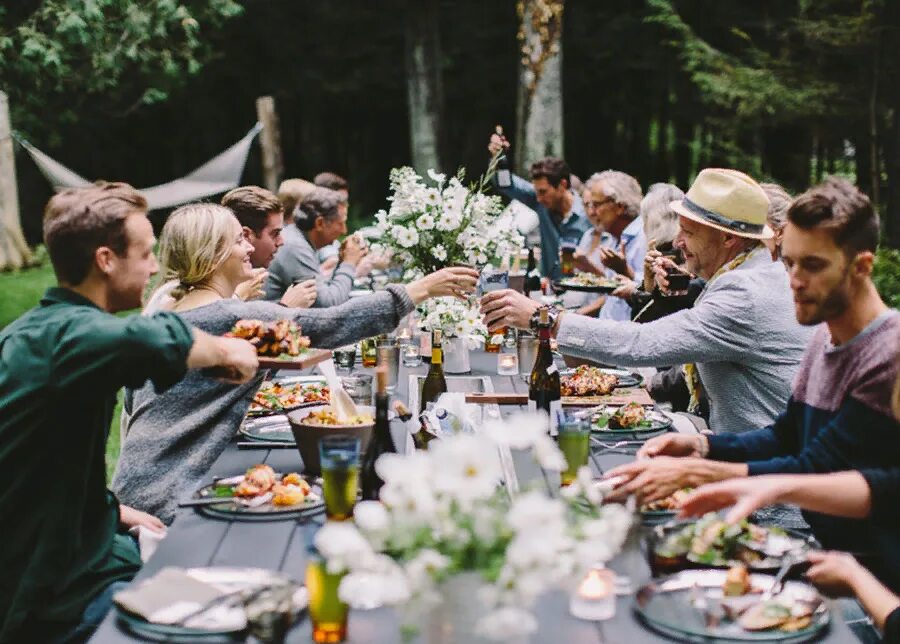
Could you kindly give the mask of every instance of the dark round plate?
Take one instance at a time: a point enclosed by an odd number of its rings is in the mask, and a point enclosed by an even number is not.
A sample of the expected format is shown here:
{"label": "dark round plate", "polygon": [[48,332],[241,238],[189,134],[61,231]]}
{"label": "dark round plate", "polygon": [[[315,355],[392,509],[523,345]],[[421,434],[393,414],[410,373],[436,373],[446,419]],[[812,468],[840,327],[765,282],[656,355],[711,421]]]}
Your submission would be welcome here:
{"label": "dark round plate", "polygon": [[[277,506],[270,502],[256,507],[247,507],[228,498],[224,498],[221,504],[194,506],[199,513],[209,517],[229,520],[254,522],[263,521],[273,521],[298,519],[316,515],[324,511],[325,507],[324,500],[320,490],[316,490],[319,500],[311,501],[307,500],[303,503],[296,506]],[[210,484],[200,488],[192,498],[199,499],[209,498],[214,495],[213,490],[216,484]]]}
{"label": "dark round plate", "polygon": [[591,285],[586,285],[563,280],[552,282],[553,289],[557,291],[572,291],[601,294],[606,293],[610,293],[618,288],[621,284]]}
{"label": "dark round plate", "polygon": [[[690,601],[696,592],[704,592],[709,607],[719,599],[727,571],[709,570],[689,570],[646,584],[636,594],[633,608],[638,617],[651,628],[675,637],[680,641],[696,642],[789,642],[794,643],[807,641],[817,636],[829,624],[830,618],[828,607],[816,590],[807,583],[796,581],[785,581],[784,593],[797,599],[804,599],[820,603],[809,626],[797,632],[787,632],[774,629],[759,631],[747,631],[735,622],[724,618],[715,626],[708,626],[703,613]],[[753,573],[751,577],[754,587],[766,589],[772,582],[772,576]]]}
{"label": "dark round plate", "polygon": [[177,626],[154,624],[116,607],[117,619],[121,628],[143,639],[151,641],[180,643],[227,644],[246,641],[246,628],[238,630],[212,631],[193,629]]}

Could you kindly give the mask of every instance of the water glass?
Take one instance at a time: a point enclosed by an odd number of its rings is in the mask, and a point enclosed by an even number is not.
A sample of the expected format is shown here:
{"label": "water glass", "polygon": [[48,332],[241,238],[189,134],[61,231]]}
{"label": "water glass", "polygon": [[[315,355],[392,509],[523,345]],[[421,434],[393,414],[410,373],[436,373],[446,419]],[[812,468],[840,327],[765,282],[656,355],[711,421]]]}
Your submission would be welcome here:
{"label": "water glass", "polygon": [[563,276],[570,276],[574,274],[574,257],[577,246],[569,243],[563,243],[560,248],[561,266],[561,272]]}
{"label": "water glass", "polygon": [[539,339],[530,333],[523,332],[519,332],[517,343],[517,350],[520,373],[524,375],[530,375],[534,366],[538,351],[539,345]]}
{"label": "water glass", "polygon": [[348,605],[342,602],[339,597],[338,589],[345,572],[331,573],[327,571],[325,562],[319,556],[315,555],[308,560],[306,572],[306,585],[309,595],[308,609],[312,626],[312,640],[318,644],[330,644],[345,641],[347,636]]}
{"label": "water glass", "polygon": [[341,377],[341,384],[355,404],[365,406],[372,406],[373,392],[372,386],[373,382],[373,377],[371,374],[357,373]]}
{"label": "water glass", "polygon": [[566,459],[567,467],[561,474],[561,486],[567,486],[576,480],[578,471],[583,466],[587,465],[590,448],[590,423],[585,419],[577,419],[567,416],[558,426],[558,445]]}
{"label": "water glass", "polygon": [[319,444],[324,499],[327,520],[343,521],[351,519],[357,496],[359,473],[360,439],[346,436],[323,437]]}
{"label": "water glass", "polygon": [[413,342],[403,346],[401,350],[402,354],[402,361],[404,366],[410,368],[418,367],[422,362],[418,338],[414,338]]}
{"label": "water glass", "polygon": [[333,353],[336,364],[338,368],[345,369],[349,371],[353,369],[355,362],[357,349],[355,345],[348,345],[334,350]]}
{"label": "water glass", "polygon": [[389,392],[393,392],[396,388],[398,382],[399,370],[399,363],[400,347],[396,339],[390,338],[383,338],[378,340],[376,347],[376,361],[377,366],[385,365],[387,368],[387,380],[386,387]]}
{"label": "water glass", "polygon": [[360,342],[360,348],[363,367],[370,368],[375,367],[377,363],[377,339],[374,337],[365,339]]}

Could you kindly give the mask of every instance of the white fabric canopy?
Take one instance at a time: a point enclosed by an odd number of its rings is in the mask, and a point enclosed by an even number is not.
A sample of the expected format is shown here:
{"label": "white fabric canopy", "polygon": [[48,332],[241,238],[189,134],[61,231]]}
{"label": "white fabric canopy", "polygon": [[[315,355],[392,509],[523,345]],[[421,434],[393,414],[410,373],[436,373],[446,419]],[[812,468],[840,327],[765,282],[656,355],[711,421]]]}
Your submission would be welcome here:
{"label": "white fabric canopy", "polygon": [[[183,177],[160,185],[140,189],[146,198],[151,210],[176,206],[227,191],[239,185],[251,144],[263,127],[261,123],[256,123],[254,127],[239,141],[215,157]],[[42,173],[56,189],[87,186],[91,182],[53,159],[19,137],[20,142],[32,158]]]}

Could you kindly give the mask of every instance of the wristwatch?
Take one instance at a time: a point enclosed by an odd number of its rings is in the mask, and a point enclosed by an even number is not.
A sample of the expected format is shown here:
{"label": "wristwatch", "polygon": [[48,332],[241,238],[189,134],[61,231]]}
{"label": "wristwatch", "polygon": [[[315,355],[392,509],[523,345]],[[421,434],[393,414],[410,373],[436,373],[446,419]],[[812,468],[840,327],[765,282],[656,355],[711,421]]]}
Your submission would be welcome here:
{"label": "wristwatch", "polygon": [[548,318],[551,330],[555,328],[561,311],[555,306],[551,305],[544,305],[535,310],[529,321],[529,326],[532,332],[536,334],[538,333],[539,327],[540,313],[541,309],[546,309],[548,312]]}

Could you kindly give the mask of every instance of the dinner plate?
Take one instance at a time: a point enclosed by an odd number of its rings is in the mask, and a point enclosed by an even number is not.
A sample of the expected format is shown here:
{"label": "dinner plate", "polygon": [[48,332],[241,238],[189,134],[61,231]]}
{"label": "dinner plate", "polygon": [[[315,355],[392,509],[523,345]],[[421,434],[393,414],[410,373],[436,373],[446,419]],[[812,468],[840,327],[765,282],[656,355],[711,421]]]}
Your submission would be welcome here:
{"label": "dinner plate", "polygon": [[[227,644],[246,641],[248,627],[211,629],[200,629],[181,626],[151,623],[139,616],[126,611],[114,603],[118,624],[125,630],[145,640],[178,643]],[[250,585],[277,582],[281,582],[298,587],[298,592],[294,595],[296,611],[305,608],[305,603],[297,604],[299,593],[307,592],[284,574],[269,570],[254,568],[212,567],[208,568],[193,568],[186,571],[199,580],[218,587],[225,592],[233,592]]]}
{"label": "dinner plate", "polygon": [[287,417],[283,412],[271,415],[246,418],[239,429],[239,433],[246,438],[253,441],[268,442],[294,442],[294,437]]}
{"label": "dinner plate", "polygon": [[660,411],[656,409],[649,409],[644,417],[650,421],[649,426],[620,429],[613,429],[606,427],[598,427],[597,422],[598,414],[593,415],[591,419],[591,431],[598,435],[605,434],[642,434],[662,432],[668,430],[672,424],[672,420]]}
{"label": "dinner plate", "polygon": [[[319,514],[325,510],[323,493],[319,486],[313,485],[313,492],[319,497],[314,500],[306,499],[303,503],[292,506],[276,506],[271,501],[257,507],[248,507],[233,500],[233,497],[224,497],[221,504],[201,505],[195,506],[195,510],[199,513],[214,518],[249,522],[299,519]],[[202,500],[216,498],[216,483],[211,483],[201,488],[194,493],[191,500]]]}
{"label": "dinner plate", "polygon": [[[264,409],[266,408],[255,409],[252,402],[247,412],[248,418],[270,416],[284,413],[305,407],[318,406],[329,403],[325,401],[318,400],[316,401],[303,402],[287,407],[283,407],[279,409]],[[279,384],[283,386],[300,385],[309,385],[326,386],[327,382],[325,378],[321,376],[315,376],[306,375],[302,376],[285,376],[273,378],[271,382],[274,384]]]}
{"label": "dinner plate", "polygon": [[[705,612],[696,600],[701,597],[706,601],[706,609],[718,613],[722,603],[722,586],[728,572],[717,570],[688,570],[645,585],[637,591],[634,602],[634,611],[643,622],[651,628],[683,641],[714,642],[804,642],[814,638],[829,625],[830,615],[828,607],[819,593],[809,584],[797,581],[787,581],[784,585],[783,595],[799,601],[808,601],[818,606],[812,616],[812,621],[807,627],[796,632],[787,632],[776,629],[761,631],[747,631],[737,623],[723,616],[718,624],[708,625]],[[774,580],[770,575],[753,574],[749,577],[754,587],[762,591],[768,588]]]}
{"label": "dinner plate", "polygon": [[[617,383],[615,388],[630,388],[640,386],[643,382],[643,378],[640,374],[621,369],[605,368],[598,368],[603,373],[617,376]],[[576,372],[574,368],[565,369],[560,372],[561,377],[573,375]]]}
{"label": "dinner plate", "polygon": [[622,284],[609,282],[605,284],[591,285],[576,283],[565,280],[554,281],[552,285],[555,291],[572,291],[601,294],[606,293],[610,293],[616,290]]}

